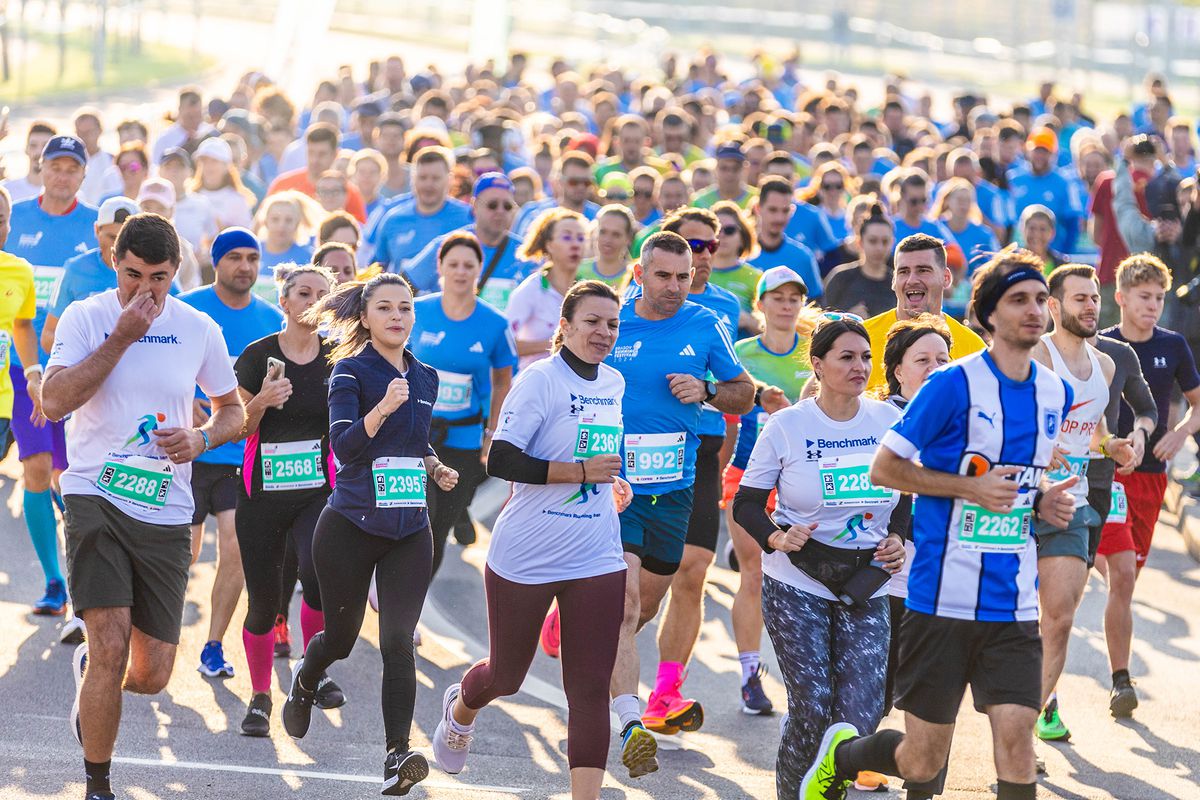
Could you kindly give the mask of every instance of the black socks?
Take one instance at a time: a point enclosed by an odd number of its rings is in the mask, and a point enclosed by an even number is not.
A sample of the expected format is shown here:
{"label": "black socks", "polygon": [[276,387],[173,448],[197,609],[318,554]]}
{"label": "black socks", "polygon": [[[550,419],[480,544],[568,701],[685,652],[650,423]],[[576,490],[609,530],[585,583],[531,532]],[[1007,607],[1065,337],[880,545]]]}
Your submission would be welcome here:
{"label": "black socks", "polygon": [[854,738],[846,741],[839,746],[835,752],[835,764],[838,772],[847,775],[853,775],[865,770],[872,771],[894,776],[901,776],[895,758],[896,749],[904,737],[903,733],[893,730],[881,730],[872,735]]}
{"label": "black socks", "polygon": [[1112,680],[1115,687],[1118,683],[1123,681],[1126,682],[1130,681],[1130,672],[1126,669],[1120,669],[1122,670],[1117,670],[1112,673]]}
{"label": "black socks", "polygon": [[997,795],[997,800],[1036,800],[1037,792],[1037,782],[1024,784],[1010,782],[1002,780],[998,780]]}
{"label": "black socks", "polygon": [[111,760],[100,763],[91,762],[84,759],[86,779],[86,787],[85,791],[89,794],[93,792],[111,792],[110,779]]}

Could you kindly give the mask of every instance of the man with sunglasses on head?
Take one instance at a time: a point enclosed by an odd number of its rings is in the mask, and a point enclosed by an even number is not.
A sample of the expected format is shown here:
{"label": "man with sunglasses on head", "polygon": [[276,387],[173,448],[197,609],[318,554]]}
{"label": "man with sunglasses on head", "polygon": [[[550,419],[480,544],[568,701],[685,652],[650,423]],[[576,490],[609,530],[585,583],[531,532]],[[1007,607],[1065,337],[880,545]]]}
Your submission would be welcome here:
{"label": "man with sunglasses on head", "polygon": [[778,266],[787,266],[799,274],[809,288],[809,299],[819,300],[823,294],[821,276],[815,255],[809,247],[787,236],[785,232],[794,213],[792,184],[784,178],[773,176],[763,180],[754,206],[759,248],[759,254],[747,262],[762,271]]}
{"label": "man with sunglasses on head", "polygon": [[553,176],[554,195],[527,203],[521,208],[513,227],[513,232],[522,237],[536,218],[547,209],[558,207],[567,208],[581,214],[589,221],[593,220],[600,209],[600,205],[590,199],[594,183],[593,176],[594,160],[586,152],[571,151],[563,154],[556,164]]}
{"label": "man with sunglasses on head", "polygon": [[[476,179],[470,204],[475,222],[457,230],[473,233],[483,249],[483,268],[479,279],[478,293],[481,298],[500,311],[504,311],[513,290],[523,279],[536,270],[537,265],[516,256],[522,239],[509,231],[517,210],[512,181],[501,172],[488,172]],[[438,292],[437,255],[447,233],[432,240],[410,263],[407,276],[419,293]]]}

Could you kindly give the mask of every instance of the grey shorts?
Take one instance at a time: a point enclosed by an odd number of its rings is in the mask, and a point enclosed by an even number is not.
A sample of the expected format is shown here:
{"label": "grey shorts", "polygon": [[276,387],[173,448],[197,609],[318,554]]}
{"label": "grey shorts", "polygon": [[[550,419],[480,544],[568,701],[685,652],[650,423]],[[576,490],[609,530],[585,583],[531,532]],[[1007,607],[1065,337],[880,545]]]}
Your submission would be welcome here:
{"label": "grey shorts", "polygon": [[1084,505],[1076,508],[1071,521],[1066,529],[1060,529],[1043,522],[1036,522],[1035,533],[1037,540],[1038,559],[1053,556],[1072,556],[1090,564],[1092,551],[1090,544],[1089,529],[1099,523],[1099,514],[1089,505]]}
{"label": "grey shorts", "polygon": [[147,635],[170,644],[178,644],[191,558],[191,535],[189,525],[156,525],[133,519],[102,497],[70,494],[64,497],[68,579],[72,605],[77,613],[93,608],[130,607],[132,624]]}

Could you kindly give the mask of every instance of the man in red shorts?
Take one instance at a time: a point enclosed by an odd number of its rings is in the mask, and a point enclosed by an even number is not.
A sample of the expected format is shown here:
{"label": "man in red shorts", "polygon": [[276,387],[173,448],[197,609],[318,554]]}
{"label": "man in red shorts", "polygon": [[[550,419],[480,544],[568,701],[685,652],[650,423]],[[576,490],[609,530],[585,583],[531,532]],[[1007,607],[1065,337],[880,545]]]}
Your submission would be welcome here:
{"label": "man in red shorts", "polygon": [[[1114,686],[1110,696],[1110,710],[1114,717],[1129,717],[1139,702],[1128,672],[1132,638],[1132,596],[1137,576],[1146,561],[1167,485],[1167,466],[1190,436],[1200,429],[1200,375],[1186,340],[1181,335],[1157,326],[1163,311],[1165,295],[1171,289],[1171,276],[1165,265],[1156,257],[1145,253],[1128,257],[1118,265],[1116,301],[1120,307],[1120,325],[1102,331],[1100,335],[1128,343],[1138,355],[1144,376],[1157,405],[1158,423],[1147,444],[1143,463],[1129,474],[1117,473],[1114,483],[1114,510],[1102,531],[1096,566],[1107,578],[1109,593],[1105,614],[1105,630]],[[1172,390],[1177,385],[1190,405],[1187,412],[1173,428],[1168,425]],[[1121,436],[1134,435],[1134,419],[1131,409],[1123,402],[1117,430]]]}

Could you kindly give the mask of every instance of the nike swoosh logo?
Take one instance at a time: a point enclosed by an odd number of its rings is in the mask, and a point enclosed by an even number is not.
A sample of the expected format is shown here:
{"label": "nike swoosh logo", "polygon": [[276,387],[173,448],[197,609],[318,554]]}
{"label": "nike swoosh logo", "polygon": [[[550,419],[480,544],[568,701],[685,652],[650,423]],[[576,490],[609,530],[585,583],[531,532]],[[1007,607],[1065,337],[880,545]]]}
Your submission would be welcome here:
{"label": "nike swoosh logo", "polygon": [[1075,404],[1070,407],[1070,412],[1073,412],[1079,408],[1093,401],[1090,399]]}

